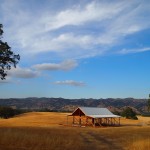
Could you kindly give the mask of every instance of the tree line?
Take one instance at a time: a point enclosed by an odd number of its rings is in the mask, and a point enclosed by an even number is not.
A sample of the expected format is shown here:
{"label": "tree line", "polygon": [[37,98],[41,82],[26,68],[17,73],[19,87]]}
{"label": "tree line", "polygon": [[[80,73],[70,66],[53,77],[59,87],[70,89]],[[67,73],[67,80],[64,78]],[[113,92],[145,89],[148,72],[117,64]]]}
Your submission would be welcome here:
{"label": "tree line", "polygon": [[18,115],[22,113],[24,112],[18,109],[14,109],[10,107],[2,106],[0,106],[0,118],[6,119],[16,116],[14,115]]}

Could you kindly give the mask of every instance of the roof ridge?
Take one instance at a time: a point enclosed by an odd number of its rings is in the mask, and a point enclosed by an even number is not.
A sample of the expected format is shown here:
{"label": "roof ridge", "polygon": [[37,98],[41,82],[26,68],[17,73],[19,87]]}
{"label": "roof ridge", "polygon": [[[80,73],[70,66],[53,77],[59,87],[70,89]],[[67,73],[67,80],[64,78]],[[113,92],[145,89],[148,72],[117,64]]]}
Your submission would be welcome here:
{"label": "roof ridge", "polygon": [[107,109],[109,108],[101,107],[91,107],[81,106],[77,107],[80,108],[103,108]]}

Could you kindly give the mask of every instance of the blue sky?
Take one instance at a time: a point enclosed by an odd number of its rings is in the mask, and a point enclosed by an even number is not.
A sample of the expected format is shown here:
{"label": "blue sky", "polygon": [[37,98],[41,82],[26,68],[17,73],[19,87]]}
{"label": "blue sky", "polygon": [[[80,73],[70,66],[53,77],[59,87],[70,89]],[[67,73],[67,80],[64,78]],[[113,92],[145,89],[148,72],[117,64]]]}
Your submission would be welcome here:
{"label": "blue sky", "polygon": [[0,0],[0,23],[2,23],[4,27],[3,41],[7,41],[8,43],[16,54],[20,53],[21,59],[16,69],[12,68],[8,73],[6,80],[0,82],[0,98],[8,98],[12,97],[16,98],[27,97],[53,97],[76,98],[106,98],[110,97],[115,98],[123,98],[127,97],[142,98],[147,98],[150,91],[150,71],[149,67],[150,63],[150,0],[91,0],[36,0]]}

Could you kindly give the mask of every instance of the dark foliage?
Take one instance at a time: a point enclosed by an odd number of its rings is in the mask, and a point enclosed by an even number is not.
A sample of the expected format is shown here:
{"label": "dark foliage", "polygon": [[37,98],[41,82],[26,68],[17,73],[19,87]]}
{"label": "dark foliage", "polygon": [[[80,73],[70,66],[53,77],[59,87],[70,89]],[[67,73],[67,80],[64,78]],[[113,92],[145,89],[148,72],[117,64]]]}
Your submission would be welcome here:
{"label": "dark foliage", "polygon": [[16,115],[23,113],[21,110],[10,108],[12,107],[6,107],[0,106],[0,118],[2,118],[7,119],[15,116]]}
{"label": "dark foliage", "polygon": [[114,111],[113,114],[120,116],[121,116],[121,113],[117,111]]}
{"label": "dark foliage", "polygon": [[121,115],[124,117],[126,117],[128,119],[133,119],[137,120],[138,119],[135,112],[131,109],[133,108],[127,107],[123,110],[123,111]]}
{"label": "dark foliage", "polygon": [[150,112],[143,112],[141,115],[145,117],[150,117]]}
{"label": "dark foliage", "polygon": [[12,52],[14,51],[11,51],[11,47],[6,43],[8,42],[3,42],[1,39],[2,39],[3,29],[2,30],[3,26],[1,23],[0,25],[0,77],[3,81],[7,75],[7,70],[10,70],[12,65],[15,67],[16,67],[16,65],[20,59],[20,55],[16,55]]}

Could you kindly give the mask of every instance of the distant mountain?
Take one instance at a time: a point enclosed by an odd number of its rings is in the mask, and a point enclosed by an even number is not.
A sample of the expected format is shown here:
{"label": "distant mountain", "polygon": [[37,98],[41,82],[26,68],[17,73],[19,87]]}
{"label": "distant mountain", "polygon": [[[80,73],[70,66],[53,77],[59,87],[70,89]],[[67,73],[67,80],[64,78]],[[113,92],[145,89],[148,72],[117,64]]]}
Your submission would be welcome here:
{"label": "distant mountain", "polygon": [[105,107],[111,110],[112,111],[122,111],[123,108],[127,106],[129,106],[133,108],[137,113],[144,112],[146,112],[147,108],[147,100],[145,99],[141,99],[127,98],[123,99],[119,98],[115,99],[114,98],[100,99],[73,99],[55,98],[48,98],[42,97],[44,98],[29,97],[31,98],[16,98],[4,99],[0,99],[0,106],[10,106],[14,108],[32,110],[42,110],[47,109],[51,111],[73,111],[76,107],[80,106],[93,107]]}

